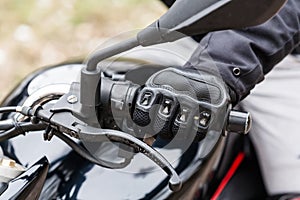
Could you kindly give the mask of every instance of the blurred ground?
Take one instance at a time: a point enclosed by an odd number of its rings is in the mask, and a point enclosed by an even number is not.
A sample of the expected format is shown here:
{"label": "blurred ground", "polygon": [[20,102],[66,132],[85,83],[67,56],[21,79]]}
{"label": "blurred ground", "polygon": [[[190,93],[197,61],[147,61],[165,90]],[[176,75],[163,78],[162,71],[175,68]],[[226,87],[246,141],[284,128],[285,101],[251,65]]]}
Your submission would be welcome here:
{"label": "blurred ground", "polygon": [[40,67],[57,63],[72,59],[83,58],[100,44],[108,38],[113,37],[123,32],[141,28],[149,24],[164,13],[165,7],[157,0],[84,0],[66,0],[62,1],[56,0],[0,0],[0,100],[26,75]]}

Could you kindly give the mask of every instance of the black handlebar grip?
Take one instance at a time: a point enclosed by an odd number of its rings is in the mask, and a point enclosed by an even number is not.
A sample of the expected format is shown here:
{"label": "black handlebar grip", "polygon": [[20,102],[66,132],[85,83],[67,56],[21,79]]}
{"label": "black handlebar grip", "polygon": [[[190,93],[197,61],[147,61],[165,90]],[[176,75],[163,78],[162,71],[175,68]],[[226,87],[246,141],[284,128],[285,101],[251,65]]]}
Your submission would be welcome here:
{"label": "black handlebar grip", "polygon": [[227,131],[231,132],[235,132],[244,135],[248,133],[251,127],[252,119],[250,113],[231,110],[228,118]]}

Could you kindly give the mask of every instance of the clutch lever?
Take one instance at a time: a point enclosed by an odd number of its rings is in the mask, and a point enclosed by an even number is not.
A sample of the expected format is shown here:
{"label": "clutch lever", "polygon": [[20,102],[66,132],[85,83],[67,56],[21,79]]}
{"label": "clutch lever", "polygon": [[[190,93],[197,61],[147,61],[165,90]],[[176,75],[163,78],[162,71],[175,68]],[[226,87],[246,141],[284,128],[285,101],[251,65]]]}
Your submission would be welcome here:
{"label": "clutch lever", "polygon": [[133,148],[137,152],[139,152],[143,154],[158,165],[161,169],[167,173],[170,178],[169,181],[169,186],[171,190],[176,191],[180,190],[181,186],[181,180],[174,168],[171,165],[161,154],[147,144],[129,134],[120,131],[109,129],[103,129],[86,126],[78,125],[78,127],[81,131],[79,136],[82,140],[91,142],[96,141],[102,142],[101,141],[109,139],[111,142],[115,142],[127,145]]}
{"label": "clutch lever", "polygon": [[[126,167],[131,160],[127,159],[123,162],[118,164],[111,162],[105,160],[97,159],[93,156],[87,150],[65,135],[62,133],[64,133],[72,137],[81,140],[82,142],[86,142],[81,138],[81,129],[77,127],[81,123],[83,127],[87,125],[85,123],[73,116],[71,112],[67,111],[56,111],[54,112],[40,107],[35,109],[36,110],[34,115],[40,120],[47,124],[48,124],[48,130],[51,130],[52,134],[55,135],[65,142],[74,150],[80,155],[92,162],[102,167],[116,169]],[[109,139],[102,137],[98,142],[103,142]]]}
{"label": "clutch lever", "polygon": [[[109,141],[126,145],[133,148],[136,152],[140,152],[146,156],[155,163],[170,177],[169,182],[169,187],[172,191],[176,191],[180,190],[182,185],[180,177],[170,163],[158,152],[147,144],[138,139],[131,135],[120,131],[109,129],[103,129],[90,126],[85,123],[77,118],[69,111],[65,109],[55,109],[51,110],[39,108],[34,109],[36,110],[33,113],[34,116],[46,123],[52,128],[59,132],[67,134],[84,142],[105,142]],[[120,168],[124,167],[129,164],[130,160],[126,160],[126,162],[119,164],[114,163],[104,160],[94,158],[96,159],[88,159],[98,165],[108,168]]]}

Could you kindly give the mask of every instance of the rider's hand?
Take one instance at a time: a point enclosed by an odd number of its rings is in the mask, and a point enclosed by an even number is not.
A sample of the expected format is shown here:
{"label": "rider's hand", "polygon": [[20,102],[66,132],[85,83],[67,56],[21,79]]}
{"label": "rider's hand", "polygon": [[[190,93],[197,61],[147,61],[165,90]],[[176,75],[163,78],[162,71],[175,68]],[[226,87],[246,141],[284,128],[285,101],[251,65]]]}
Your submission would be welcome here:
{"label": "rider's hand", "polygon": [[192,137],[197,141],[203,140],[208,130],[222,131],[227,117],[230,104],[230,99],[228,93],[228,89],[223,82],[220,77],[208,72],[192,69],[187,69],[167,68],[152,75],[148,80],[137,96],[135,107],[132,114],[132,119],[138,126],[141,131],[154,136],[158,134],[162,138],[170,139],[176,136],[180,138]]}

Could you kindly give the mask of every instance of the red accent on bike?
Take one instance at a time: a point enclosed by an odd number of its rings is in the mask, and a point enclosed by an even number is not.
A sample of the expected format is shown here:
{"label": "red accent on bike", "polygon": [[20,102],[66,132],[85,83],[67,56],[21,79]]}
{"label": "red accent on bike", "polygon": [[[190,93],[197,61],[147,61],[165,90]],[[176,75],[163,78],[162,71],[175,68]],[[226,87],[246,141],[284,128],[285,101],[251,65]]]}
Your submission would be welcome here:
{"label": "red accent on bike", "polygon": [[227,173],[221,182],[219,186],[211,199],[212,200],[217,200],[220,195],[232,177],[243,160],[244,160],[245,154],[246,153],[240,152],[235,159]]}

